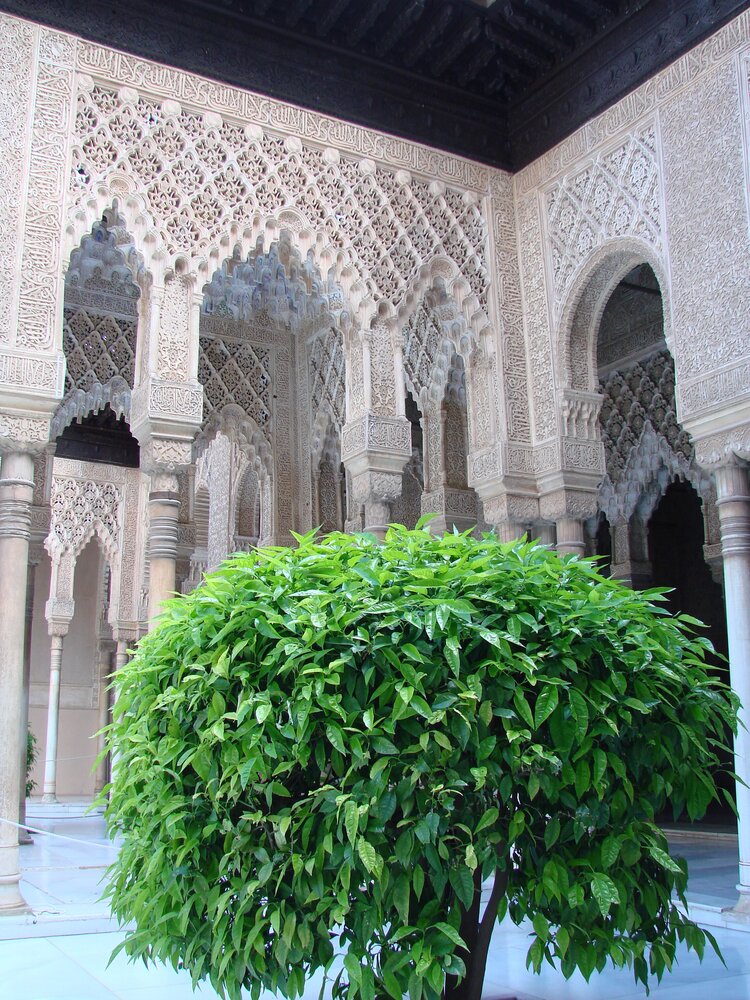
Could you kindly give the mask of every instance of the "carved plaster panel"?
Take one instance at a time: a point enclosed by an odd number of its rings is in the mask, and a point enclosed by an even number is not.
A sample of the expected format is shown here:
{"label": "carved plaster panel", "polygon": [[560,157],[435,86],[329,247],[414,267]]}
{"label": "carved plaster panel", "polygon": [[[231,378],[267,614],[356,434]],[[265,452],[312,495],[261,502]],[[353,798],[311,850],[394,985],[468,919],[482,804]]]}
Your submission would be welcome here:
{"label": "carved plaster panel", "polygon": [[119,82],[162,98],[231,118],[253,122],[286,136],[303,138],[313,143],[388,163],[396,170],[402,168],[475,190],[483,190],[489,170],[480,164],[402,139],[369,130],[348,122],[322,115],[266,97],[235,88],[81,40],[77,53],[79,70],[95,77]]}
{"label": "carved plaster panel", "polygon": [[557,434],[557,418],[554,400],[554,384],[551,333],[543,252],[543,238],[541,208],[537,192],[530,192],[517,201],[519,251],[521,262],[522,285],[525,310],[525,329],[530,385],[530,399],[533,417],[534,435],[536,440],[548,440]]}
{"label": "carved plaster panel", "polygon": [[[451,158],[385,137],[372,135],[373,144],[384,147],[379,160],[343,158],[339,151],[301,142],[298,134],[284,138],[273,125],[265,129],[263,111],[275,102],[111,52],[97,54],[95,46],[81,46],[101,66],[95,76],[113,79],[113,87],[82,76],[79,87],[71,194],[74,203],[85,199],[87,190],[112,176],[125,177],[142,195],[168,254],[206,255],[233,227],[246,228],[255,216],[299,219],[311,233],[322,233],[335,251],[345,250],[369,293],[397,304],[413,286],[423,265],[438,253],[447,254],[463,272],[479,303],[485,302],[487,285],[486,224],[476,197],[446,184],[432,184],[395,168],[388,153],[408,148],[432,170],[431,178],[451,172]],[[488,169],[457,160],[455,174],[486,187]],[[136,64],[144,70],[138,89],[116,87]],[[284,116],[298,116],[325,128],[324,118],[279,104]],[[224,108],[222,113],[196,111],[212,91]],[[338,123],[338,128],[364,135],[364,130]],[[191,94],[183,103],[174,96],[184,90]],[[160,92],[159,79],[168,84],[166,93]]]}
{"label": "carved plaster panel", "polygon": [[735,365],[677,386],[678,407],[683,419],[691,414],[712,408],[723,407],[727,404],[736,404],[738,400],[750,394],[750,358]]}
{"label": "carved plaster panel", "polygon": [[9,263],[19,259],[21,236],[19,224],[19,207],[22,203],[22,195],[32,89],[35,27],[28,23],[14,18],[3,17],[0,32],[0,93],[3,99],[0,108],[0,256],[5,265],[0,269],[0,342],[11,342],[15,337],[15,310],[20,272]]}
{"label": "carved plaster panel", "polygon": [[49,417],[30,414],[9,413],[0,411],[0,453],[19,450],[40,452],[49,440]]}
{"label": "carved plaster panel", "polygon": [[636,235],[660,252],[662,246],[661,215],[663,199],[657,157],[657,130],[654,122],[641,126],[615,147],[597,152],[590,164],[578,169],[548,189],[544,194],[545,229],[549,250],[555,315],[559,317],[566,294],[580,265],[589,258],[594,249],[610,238]]}
{"label": "carved plaster panel", "polygon": [[344,426],[342,438],[342,461],[349,461],[363,451],[370,450],[389,452],[396,456],[409,456],[411,452],[411,425],[404,418],[392,417],[379,417],[371,414],[359,420]]}
{"label": "carved plaster panel", "polygon": [[523,306],[517,237],[517,221],[512,179],[507,175],[494,171],[491,180],[491,202],[494,243],[494,259],[496,278],[493,285],[501,327],[500,339],[502,372],[502,388],[496,386],[499,404],[501,391],[505,399],[506,436],[511,441],[531,441],[529,402],[528,366],[524,333]]}
{"label": "carved plaster panel", "polygon": [[62,355],[42,355],[34,351],[23,351],[11,349],[0,349],[0,390],[10,393],[18,392],[27,395],[36,395],[46,397],[61,397],[63,392],[64,362]]}
{"label": "carved plaster panel", "polygon": [[708,70],[695,83],[666,102],[661,113],[673,305],[674,351],[679,382],[703,378],[709,370],[726,367],[748,357],[750,320],[750,232],[748,228],[745,163],[743,159],[743,106],[737,83],[737,62],[731,60]]}
{"label": "carved plaster panel", "polygon": [[[53,347],[57,330],[58,305],[62,290],[61,238],[66,196],[67,152],[71,138],[71,118],[76,40],[70,36],[47,29],[40,29],[29,153],[27,162],[28,178],[24,216],[16,342],[19,346],[44,351]],[[4,17],[3,32],[9,22]]]}
{"label": "carved plaster panel", "polygon": [[46,543],[48,550],[58,558],[66,551],[78,555],[94,533],[98,534],[110,559],[116,554],[121,544],[122,508],[123,498],[121,487],[113,483],[53,475],[50,500],[51,520],[50,534]]}

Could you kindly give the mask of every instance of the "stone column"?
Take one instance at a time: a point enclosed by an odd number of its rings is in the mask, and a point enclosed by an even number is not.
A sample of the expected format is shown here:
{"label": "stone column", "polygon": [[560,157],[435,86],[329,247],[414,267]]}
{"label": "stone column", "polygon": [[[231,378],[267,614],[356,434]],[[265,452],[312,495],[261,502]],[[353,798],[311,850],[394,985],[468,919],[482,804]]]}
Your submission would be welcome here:
{"label": "stone column", "polygon": [[[34,599],[35,572],[40,560],[40,555],[38,550],[31,552],[28,565],[28,572],[26,598],[25,644],[24,657],[22,709],[21,722],[22,733],[26,734],[28,730],[29,687],[30,683],[31,645]],[[19,806],[19,822],[23,827],[26,817],[27,748],[25,741],[22,750],[20,763]],[[19,845],[34,843],[33,839],[27,830],[21,829],[19,833]]]}
{"label": "stone column", "polygon": [[153,623],[160,613],[162,603],[174,594],[176,585],[176,569],[178,526],[180,504],[177,479],[176,475],[159,475],[152,480],[152,485],[156,487],[149,495],[149,621]]}
{"label": "stone column", "polygon": [[[101,732],[109,722],[109,685],[111,680],[112,662],[115,644],[111,641],[103,640],[100,645],[99,684],[99,711],[98,728],[100,734],[97,738],[97,757],[101,757],[105,747],[105,737]],[[98,794],[104,787],[107,781],[107,761],[102,757],[97,765],[95,780],[95,793]]]}
{"label": "stone column", "polygon": [[572,554],[584,557],[586,549],[586,537],[585,524],[587,520],[596,514],[597,500],[597,486],[585,480],[593,480],[592,476],[578,475],[578,485],[572,488],[568,487],[559,488],[540,497],[540,513],[543,520],[555,522],[556,532],[556,549],[559,554]]}
{"label": "stone column", "polygon": [[[742,782],[750,783],[750,670],[750,489],[747,466],[743,464],[728,464],[716,469],[717,500],[720,522],[731,685],[744,707],[740,710],[740,727],[734,743],[736,773]],[[740,893],[737,909],[750,913],[750,787],[738,782],[736,789],[738,817],[739,863],[739,882],[737,887]]]}
{"label": "stone column", "polygon": [[582,519],[573,517],[563,517],[556,520],[556,534],[557,540],[556,549],[559,554],[573,554],[581,556],[585,555],[585,538],[584,523]]}
{"label": "stone column", "polygon": [[0,816],[10,822],[0,822],[0,913],[27,909],[20,888],[18,838],[19,800],[19,779],[20,761],[25,758],[26,736],[19,724],[23,717],[23,685],[26,600],[31,507],[33,494],[34,465],[31,454],[15,452],[3,456],[0,471],[0,731],[3,743],[0,759]]}
{"label": "stone column", "polygon": [[527,492],[522,493],[511,491],[503,482],[496,480],[477,483],[476,490],[482,502],[485,521],[495,532],[502,542],[512,542],[526,536],[534,537],[530,530],[531,525],[539,520],[539,501],[532,493],[530,484]]}
{"label": "stone column", "polygon": [[43,798],[43,803],[56,803],[56,776],[59,718],[61,672],[64,638],[68,631],[69,622],[49,620],[50,650],[50,671],[47,726]]}

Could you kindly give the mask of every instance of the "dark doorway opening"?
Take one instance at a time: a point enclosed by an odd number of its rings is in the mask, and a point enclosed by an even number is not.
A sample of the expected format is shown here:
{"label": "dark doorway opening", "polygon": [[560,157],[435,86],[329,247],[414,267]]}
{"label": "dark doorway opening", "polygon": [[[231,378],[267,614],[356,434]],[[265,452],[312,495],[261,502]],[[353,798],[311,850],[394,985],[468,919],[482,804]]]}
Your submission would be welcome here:
{"label": "dark doorway opening", "polygon": [[134,468],[139,467],[139,443],[133,436],[124,416],[118,417],[107,403],[103,409],[95,413],[90,413],[82,419],[70,423],[57,438],[55,453],[57,457],[76,459]]}
{"label": "dark doorway opening", "polygon": [[[671,483],[651,516],[648,526],[648,541],[654,586],[671,588],[666,600],[672,614],[688,613],[706,624],[705,634],[719,655],[711,658],[711,669],[728,684],[726,619],[722,589],[714,580],[703,556],[704,529],[701,500],[690,483],[677,480]],[[711,804],[704,822],[724,828],[736,826],[736,818],[723,798]],[[718,776],[720,786],[733,794],[734,782],[725,772]],[[733,763],[731,755],[726,753],[722,760],[722,770],[732,770]],[[673,820],[671,814],[661,819],[668,824]],[[731,746],[731,734],[727,733],[727,739]]]}

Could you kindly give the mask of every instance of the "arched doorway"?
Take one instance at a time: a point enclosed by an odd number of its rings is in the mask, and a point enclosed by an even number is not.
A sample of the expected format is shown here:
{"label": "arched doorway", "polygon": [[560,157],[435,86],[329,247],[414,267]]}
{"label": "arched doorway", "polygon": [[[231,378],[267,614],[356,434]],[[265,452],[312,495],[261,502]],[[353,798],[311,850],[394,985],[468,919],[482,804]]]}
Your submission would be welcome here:
{"label": "arched doorway", "polygon": [[[726,622],[722,591],[715,578],[717,567],[707,564],[705,552],[712,549],[717,523],[714,487],[710,477],[697,466],[692,440],[679,423],[676,408],[674,363],[664,337],[662,296],[658,281],[649,264],[640,264],[629,271],[614,289],[601,314],[596,343],[596,365],[602,399],[599,427],[605,450],[606,474],[599,490],[599,514],[591,529],[591,547],[602,559],[608,573],[638,589],[662,586],[671,590],[666,601],[672,614],[686,613],[706,623],[705,633],[719,653],[712,665],[727,680],[721,657],[726,654]],[[735,822],[728,805],[714,802],[706,822],[729,826]],[[732,781],[720,775],[721,784],[731,792]],[[666,824],[674,821],[671,812],[661,818]],[[723,765],[731,769],[731,757],[727,755]]]}

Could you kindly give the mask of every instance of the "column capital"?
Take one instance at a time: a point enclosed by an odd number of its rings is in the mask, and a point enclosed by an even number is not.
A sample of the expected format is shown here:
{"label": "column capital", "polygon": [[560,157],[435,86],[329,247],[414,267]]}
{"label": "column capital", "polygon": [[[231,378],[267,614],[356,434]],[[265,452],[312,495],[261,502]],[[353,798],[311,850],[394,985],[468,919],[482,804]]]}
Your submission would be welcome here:
{"label": "column capital", "polygon": [[411,456],[411,424],[405,417],[395,416],[383,416],[368,412],[361,417],[344,425],[342,432],[342,461],[354,476],[368,469],[376,469],[386,472],[400,472],[405,464]]}
{"label": "column capital", "polygon": [[750,461],[750,423],[744,423],[706,436],[700,437],[694,434],[695,457],[698,464],[709,471],[714,471],[723,467],[738,465]]}
{"label": "column capital", "polygon": [[198,381],[170,381],[150,375],[133,390],[131,400],[131,430],[141,444],[142,454],[152,442],[158,448],[158,442],[185,443],[189,446],[201,425],[203,414],[203,387]]}
{"label": "column capital", "polygon": [[48,635],[62,637],[67,635],[75,610],[75,603],[73,599],[50,598],[46,603],[45,608],[45,615],[48,625]]}
{"label": "column capital", "polygon": [[192,439],[186,439],[163,437],[151,437],[141,447],[141,455],[140,466],[142,470],[151,474],[152,480],[160,475],[172,475],[176,482],[176,471],[189,466],[192,461]]}
{"label": "column capital", "polygon": [[583,521],[596,515],[597,509],[597,489],[590,489],[561,488],[541,495],[539,502],[541,519],[558,522],[564,519],[572,519]]}
{"label": "column capital", "polygon": [[717,493],[717,505],[720,511],[721,518],[721,506],[734,501],[750,501],[750,482],[748,474],[750,469],[747,462],[735,460],[724,463],[714,469]]}

